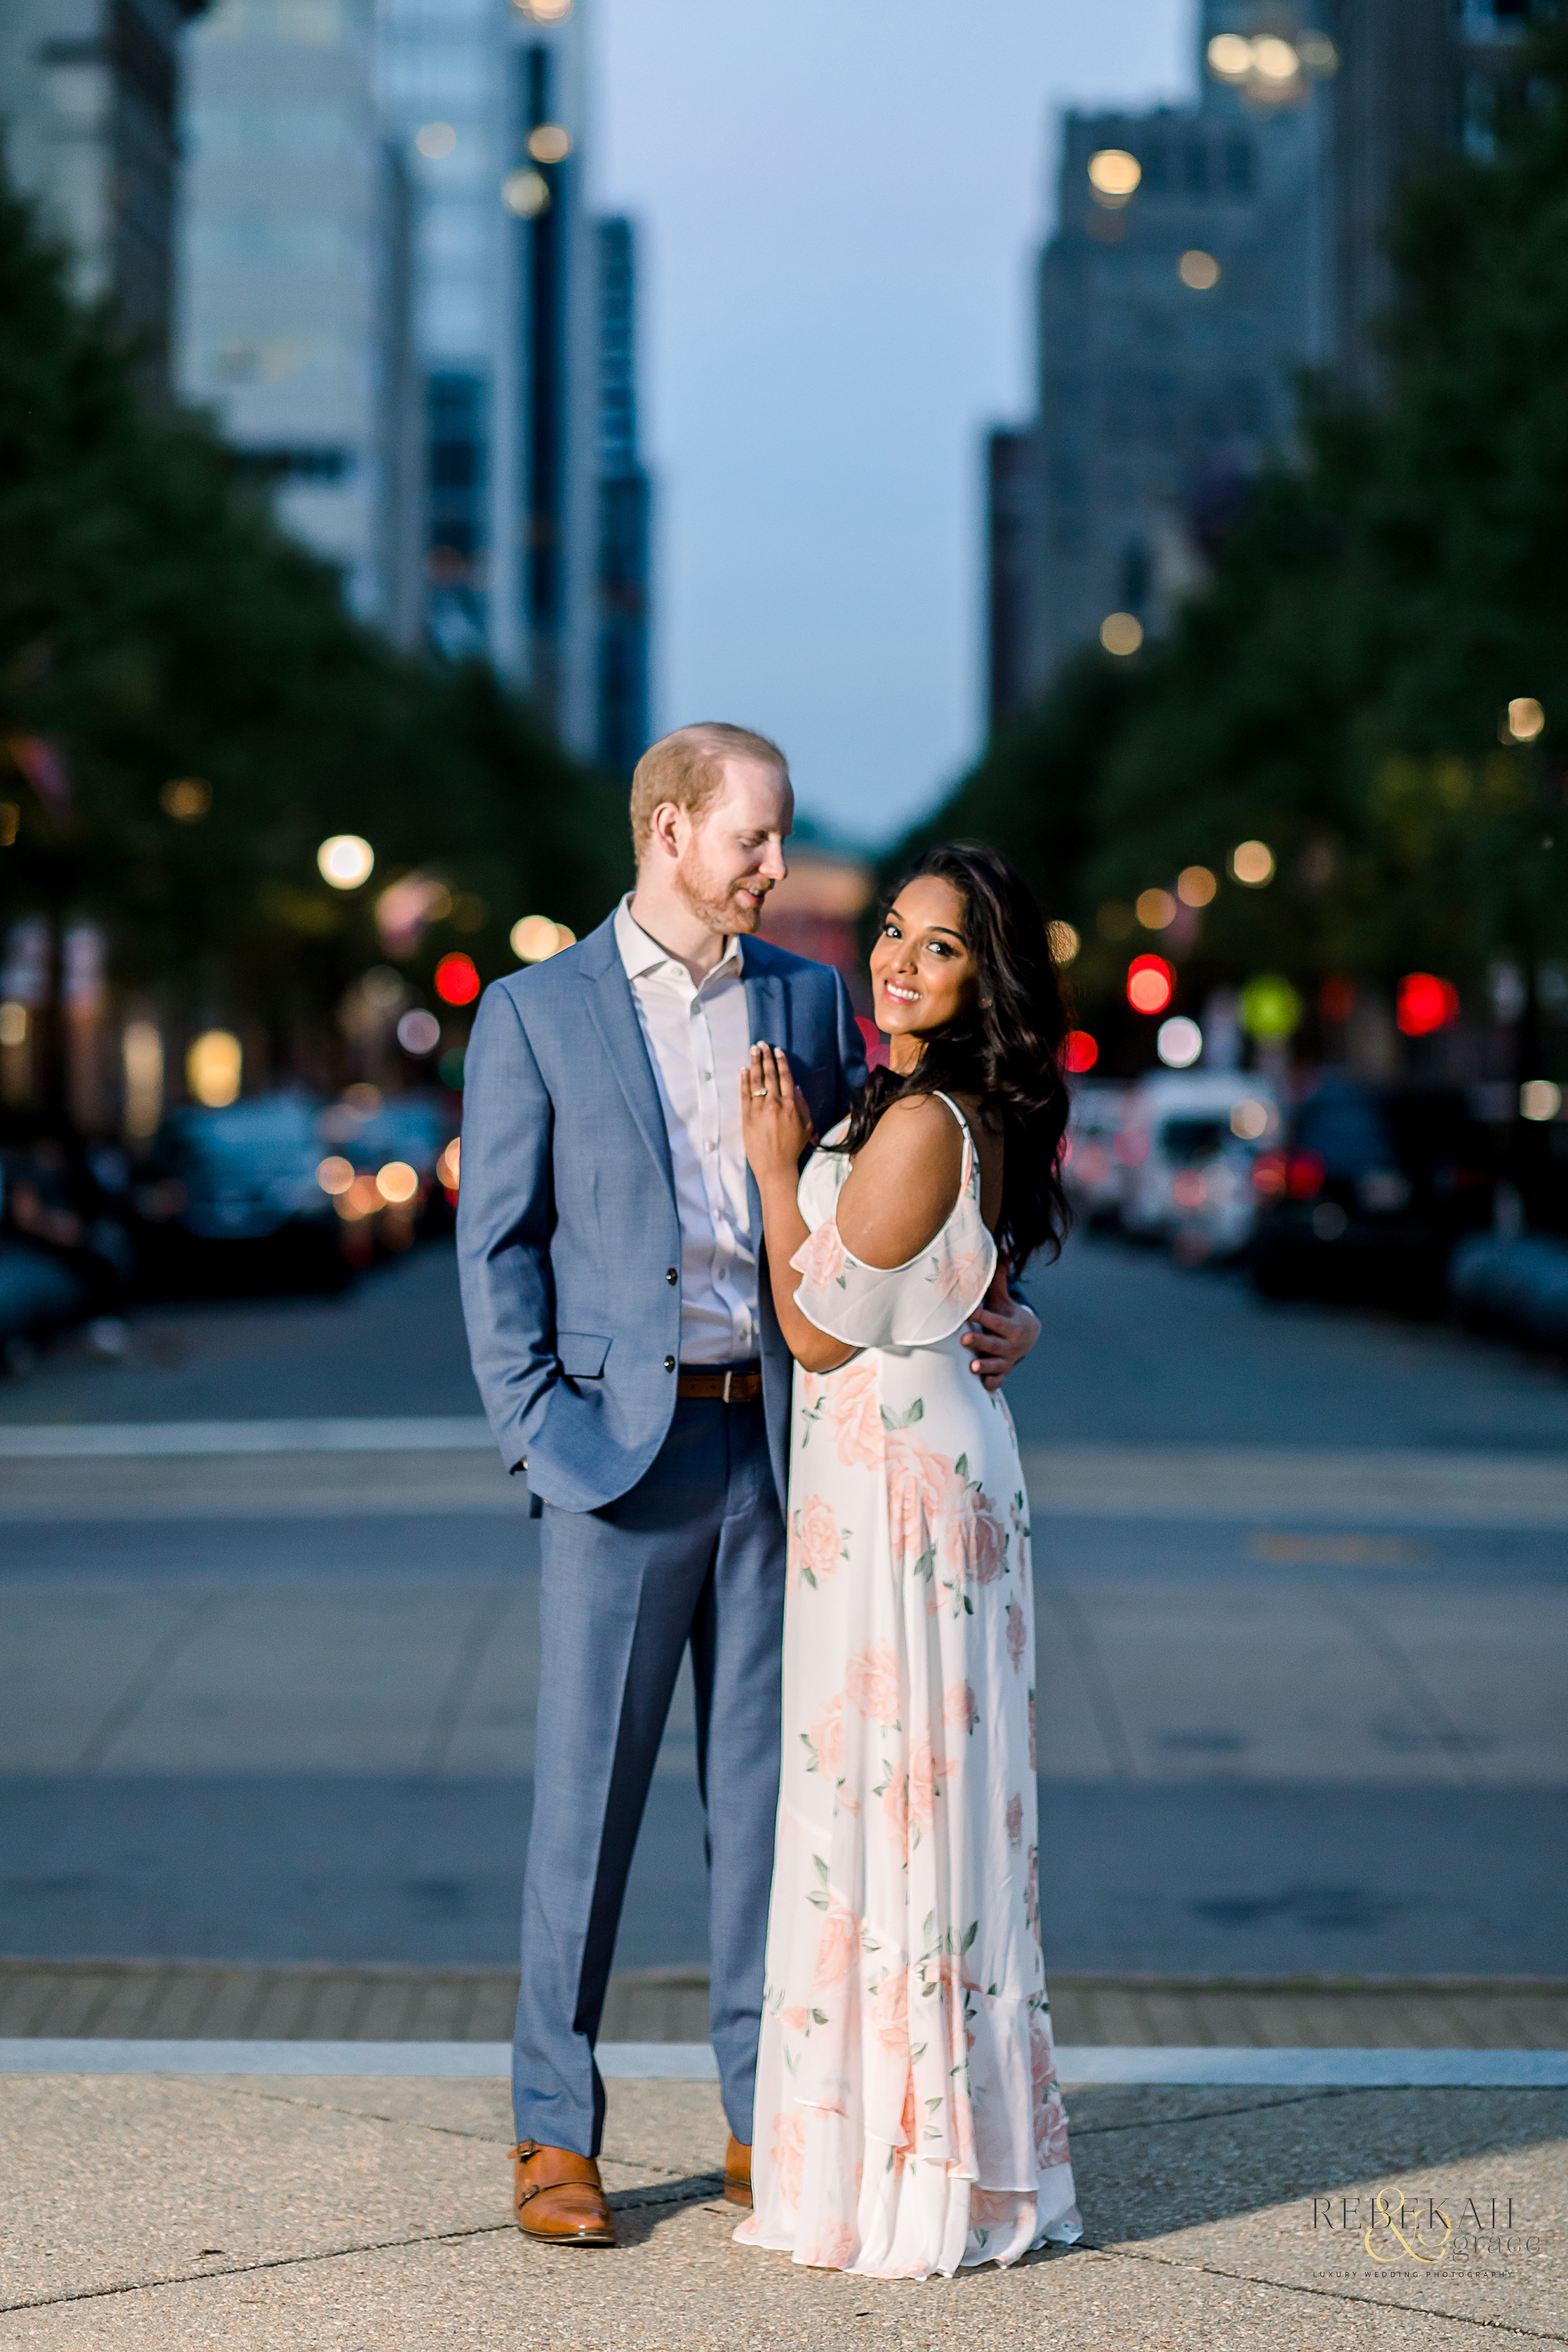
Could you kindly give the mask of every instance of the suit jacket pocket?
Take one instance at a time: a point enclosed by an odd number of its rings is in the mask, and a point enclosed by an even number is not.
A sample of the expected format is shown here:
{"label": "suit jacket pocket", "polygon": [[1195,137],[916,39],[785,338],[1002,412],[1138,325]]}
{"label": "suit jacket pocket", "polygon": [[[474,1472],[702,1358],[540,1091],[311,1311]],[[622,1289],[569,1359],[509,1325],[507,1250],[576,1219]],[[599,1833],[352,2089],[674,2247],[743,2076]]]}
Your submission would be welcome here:
{"label": "suit jacket pocket", "polygon": [[608,1337],[560,1330],[557,1335],[556,1352],[563,1374],[572,1380],[591,1380],[602,1377],[611,1340]]}

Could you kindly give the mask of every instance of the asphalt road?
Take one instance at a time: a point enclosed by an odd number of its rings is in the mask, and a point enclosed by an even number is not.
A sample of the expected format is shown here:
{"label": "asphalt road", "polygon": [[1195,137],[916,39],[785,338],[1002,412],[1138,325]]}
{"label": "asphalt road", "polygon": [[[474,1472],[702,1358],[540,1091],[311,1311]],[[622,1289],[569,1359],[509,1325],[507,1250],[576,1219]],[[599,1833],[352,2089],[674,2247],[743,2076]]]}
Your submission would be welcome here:
{"label": "asphalt road", "polygon": [[[479,1455],[440,1507],[397,1486],[407,1465],[359,1460],[353,1489],[276,1507],[287,1467],[161,1465],[118,1518],[113,1464],[0,1464],[0,1950],[16,1954],[506,1962],[513,1953],[538,1676],[535,1533],[495,1466]],[[1068,1969],[1568,1974],[1568,1723],[1559,1699],[1568,1595],[1568,1527],[1497,1506],[1368,1517],[1359,1487],[1310,1510],[1269,1508],[1268,1478],[1234,1502],[1165,1513],[1109,1490],[1086,1509],[1036,1483],[1047,1957]],[[1302,1448],[1301,1461],[1545,1464],[1568,1458],[1568,1381],[1549,1366],[1439,1328],[1254,1300],[1239,1283],[1108,1244],[1079,1243],[1035,1285],[1046,1336],[1011,1392],[1026,1446],[1105,1448],[1166,1465],[1217,1447],[1243,1465]],[[68,1349],[0,1392],[0,1426],[473,1414],[449,1254],[433,1249],[339,1300],[176,1308],[145,1316],[119,1366]],[[702,1959],[702,1864],[688,1695],[679,1696],[641,1841],[617,1962],[635,1968]]]}

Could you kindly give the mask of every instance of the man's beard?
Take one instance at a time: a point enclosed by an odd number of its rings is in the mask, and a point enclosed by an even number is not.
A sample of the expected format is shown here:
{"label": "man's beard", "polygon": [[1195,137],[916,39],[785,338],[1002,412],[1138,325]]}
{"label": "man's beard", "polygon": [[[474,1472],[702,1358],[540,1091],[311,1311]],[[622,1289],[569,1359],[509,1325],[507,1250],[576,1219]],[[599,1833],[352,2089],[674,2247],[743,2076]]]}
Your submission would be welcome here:
{"label": "man's beard", "polygon": [[[760,919],[761,905],[753,908],[743,906],[732,896],[734,886],[727,892],[700,866],[689,866],[684,862],[678,864],[673,878],[677,895],[694,917],[722,935],[755,932]],[[744,885],[765,895],[763,887],[756,877],[747,877]]]}

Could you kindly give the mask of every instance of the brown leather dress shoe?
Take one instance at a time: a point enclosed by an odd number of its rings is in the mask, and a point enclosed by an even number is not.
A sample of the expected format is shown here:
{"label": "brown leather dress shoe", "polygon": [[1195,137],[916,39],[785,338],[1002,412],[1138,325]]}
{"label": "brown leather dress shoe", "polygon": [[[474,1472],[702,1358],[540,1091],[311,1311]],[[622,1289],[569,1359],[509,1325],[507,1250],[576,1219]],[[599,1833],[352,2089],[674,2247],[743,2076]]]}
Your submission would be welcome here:
{"label": "brown leather dress shoe", "polygon": [[596,2161],[573,2151],[525,2140],[510,2150],[514,2171],[514,2213],[519,2226],[528,2237],[546,2244],[615,2247],[617,2242]]}
{"label": "brown leather dress shoe", "polygon": [[741,2143],[731,2133],[729,2138],[725,2162],[725,2183],[723,2194],[725,2200],[750,2210],[752,2207],[751,2171],[752,2152],[751,2146]]}

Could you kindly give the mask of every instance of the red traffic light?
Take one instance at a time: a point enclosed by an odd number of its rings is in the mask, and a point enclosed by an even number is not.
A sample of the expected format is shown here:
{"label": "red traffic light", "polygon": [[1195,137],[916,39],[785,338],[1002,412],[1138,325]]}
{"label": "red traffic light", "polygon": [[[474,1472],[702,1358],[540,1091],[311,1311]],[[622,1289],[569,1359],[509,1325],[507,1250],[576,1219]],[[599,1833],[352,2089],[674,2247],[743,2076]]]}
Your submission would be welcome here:
{"label": "red traffic light", "polygon": [[476,966],[469,955],[456,950],[442,957],[436,967],[435,984],[437,993],[444,1003],[456,1006],[465,1005],[474,1001],[479,993],[481,984]]}

